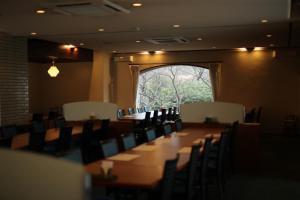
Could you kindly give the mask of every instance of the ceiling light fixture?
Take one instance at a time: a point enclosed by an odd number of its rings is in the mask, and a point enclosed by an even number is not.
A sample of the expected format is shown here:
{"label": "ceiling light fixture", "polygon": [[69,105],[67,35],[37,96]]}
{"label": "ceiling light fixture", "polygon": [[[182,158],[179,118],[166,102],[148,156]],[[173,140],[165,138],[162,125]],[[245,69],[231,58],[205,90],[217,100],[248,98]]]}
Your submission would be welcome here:
{"label": "ceiling light fixture", "polygon": [[86,45],[83,43],[78,44],[81,46]]}
{"label": "ceiling light fixture", "polygon": [[261,23],[268,23],[268,20],[267,19],[263,19],[262,18]]}
{"label": "ceiling light fixture", "polygon": [[140,54],[144,55],[148,55],[151,54],[147,51],[143,51],[141,52],[140,53]]}
{"label": "ceiling light fixture", "polygon": [[59,71],[58,69],[55,65],[55,60],[58,58],[54,56],[49,56],[50,59],[52,59],[52,64],[48,70],[48,72],[49,76],[53,78],[57,77],[58,73],[59,75]]}
{"label": "ceiling light fixture", "polygon": [[104,28],[99,28],[98,30],[99,32],[103,32],[104,30]]}
{"label": "ceiling light fixture", "polygon": [[45,14],[46,12],[46,10],[40,9],[39,9],[35,11],[37,15],[38,14]]}
{"label": "ceiling light fixture", "polygon": [[266,49],[263,47],[254,47],[254,51],[260,51]]}
{"label": "ceiling light fixture", "polygon": [[240,47],[242,48],[237,48],[238,51],[246,52],[247,50],[247,48],[245,47]]}
{"label": "ceiling light fixture", "polygon": [[201,38],[197,38],[198,41],[201,41],[203,39]]}
{"label": "ceiling light fixture", "polygon": [[271,34],[267,34],[266,37],[271,38],[273,36]]}
{"label": "ceiling light fixture", "polygon": [[211,48],[216,49],[216,47],[214,46]]}
{"label": "ceiling light fixture", "polygon": [[155,54],[164,54],[166,52],[159,50],[161,51],[155,51]]}
{"label": "ceiling light fixture", "polygon": [[66,44],[62,46],[64,47],[62,48],[67,49],[71,49],[77,47],[71,44]]}
{"label": "ceiling light fixture", "polygon": [[140,7],[144,4],[137,2],[135,3],[133,3],[132,6],[135,7]]}
{"label": "ceiling light fixture", "polygon": [[35,32],[31,32],[30,35],[32,36],[36,36],[38,34]]}
{"label": "ceiling light fixture", "polygon": [[117,53],[117,51],[115,50],[111,51],[114,53]]}
{"label": "ceiling light fixture", "polygon": [[136,43],[140,43],[141,41],[140,40],[136,40]]}
{"label": "ceiling light fixture", "polygon": [[173,25],[174,28],[179,28],[181,26],[178,24]]}
{"label": "ceiling light fixture", "polygon": [[271,44],[268,46],[273,47],[274,47],[274,44]]}

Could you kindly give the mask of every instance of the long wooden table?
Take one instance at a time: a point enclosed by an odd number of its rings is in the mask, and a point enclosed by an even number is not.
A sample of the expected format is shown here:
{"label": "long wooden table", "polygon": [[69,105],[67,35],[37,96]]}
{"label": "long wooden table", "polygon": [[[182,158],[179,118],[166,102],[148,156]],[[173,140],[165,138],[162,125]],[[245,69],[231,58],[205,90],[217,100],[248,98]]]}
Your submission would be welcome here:
{"label": "long wooden table", "polygon": [[[30,133],[28,132],[24,133],[22,133],[14,136],[12,140],[11,149],[20,149],[25,147],[29,145],[29,141]],[[47,129],[47,131],[45,137],[45,142],[51,142],[57,140],[59,137],[60,128],[53,128],[51,129]],[[82,125],[74,125],[72,131],[72,135],[74,136],[78,135],[82,133],[83,127]],[[96,130],[100,128],[100,124],[95,124],[93,128]]]}
{"label": "long wooden table", "polygon": [[[126,115],[122,116],[119,120],[132,121],[137,121],[144,120],[145,118],[146,112],[142,112],[144,113],[137,113],[130,115]],[[154,112],[155,111],[151,111],[150,119],[151,118],[153,118]],[[158,116],[161,116],[161,112],[158,112]]]}
{"label": "long wooden table", "polygon": [[[132,160],[127,161],[115,160],[113,156],[105,160],[113,160],[114,165],[111,173],[116,176],[116,180],[112,181],[104,180],[101,176],[101,164],[103,160],[96,161],[85,166],[87,172],[91,174],[93,178],[93,184],[99,186],[122,187],[149,188],[147,189],[157,186],[163,175],[163,168],[166,160],[175,158],[176,154],[184,147],[191,147],[194,143],[204,139],[209,134],[213,134],[213,136],[218,138],[223,128],[187,128],[182,131],[172,134],[171,137],[161,137],[150,143],[142,145],[142,151],[140,145],[138,148],[123,152],[117,155],[131,154],[139,156]],[[184,153],[181,153],[177,167],[179,170],[186,166],[189,160],[189,151]]]}

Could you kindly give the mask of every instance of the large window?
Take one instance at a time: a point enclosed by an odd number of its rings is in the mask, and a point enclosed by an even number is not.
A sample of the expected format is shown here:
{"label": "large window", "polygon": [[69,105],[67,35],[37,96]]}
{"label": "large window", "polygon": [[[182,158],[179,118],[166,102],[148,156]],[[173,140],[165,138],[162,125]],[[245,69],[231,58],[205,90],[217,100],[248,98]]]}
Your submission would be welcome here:
{"label": "large window", "polygon": [[212,86],[210,78],[208,69],[196,66],[182,65],[173,65],[171,66],[166,66],[158,68],[150,69],[142,71],[139,76],[139,80],[137,92],[137,97],[136,101],[137,107],[148,106],[152,109],[164,107],[170,107],[177,106],[177,108],[181,104],[196,102],[202,101],[207,102],[213,101]]}

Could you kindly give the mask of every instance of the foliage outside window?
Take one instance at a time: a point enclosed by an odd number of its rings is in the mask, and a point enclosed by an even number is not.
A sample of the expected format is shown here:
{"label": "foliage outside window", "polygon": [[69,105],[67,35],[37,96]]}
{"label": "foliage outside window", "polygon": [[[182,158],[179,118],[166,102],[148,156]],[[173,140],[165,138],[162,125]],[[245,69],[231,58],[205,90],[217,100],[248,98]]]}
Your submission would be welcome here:
{"label": "foliage outside window", "polygon": [[153,109],[165,107],[164,108],[172,107],[176,106],[177,108],[181,104],[197,102],[209,102],[213,101],[212,87],[208,69],[200,67],[195,66],[183,65],[174,65],[172,66],[167,66],[146,71],[141,73],[139,77],[139,81],[137,95],[137,107],[147,106]]}

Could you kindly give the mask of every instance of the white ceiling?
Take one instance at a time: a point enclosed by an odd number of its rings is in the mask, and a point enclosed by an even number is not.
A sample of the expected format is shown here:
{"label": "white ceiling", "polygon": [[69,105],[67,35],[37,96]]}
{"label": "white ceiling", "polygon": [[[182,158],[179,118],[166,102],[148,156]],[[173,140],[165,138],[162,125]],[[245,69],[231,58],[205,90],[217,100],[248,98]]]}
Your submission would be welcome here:
{"label": "white ceiling", "polygon": [[[102,2],[100,0],[0,0],[0,30],[18,36],[30,36],[30,32],[38,32],[37,38],[64,43],[72,43],[76,45],[83,42],[87,48],[97,49],[109,51],[115,50],[119,52],[134,52],[146,50],[193,50],[212,49],[213,46],[219,49],[227,49],[240,47],[267,46],[273,44],[276,46],[287,46],[288,41],[290,0],[135,0],[115,0],[113,1],[132,11],[130,14],[116,14],[98,17],[92,16],[69,16],[56,13],[49,9],[47,13],[43,15],[37,15],[33,10],[43,7],[49,7],[49,2],[63,3],[74,2]],[[181,36],[191,41],[187,44],[165,45],[156,45],[147,43],[144,39],[155,37],[170,37]],[[133,8],[130,4],[137,1],[143,3],[143,6],[139,8]],[[264,24],[259,21],[266,18],[269,22]],[[173,24],[180,24],[181,28],[173,28]],[[98,32],[98,28],[104,28],[105,32]],[[272,34],[272,38],[267,38],[265,34]],[[201,36],[202,42],[196,39]],[[141,40],[141,43],[136,43],[135,40]]]}

